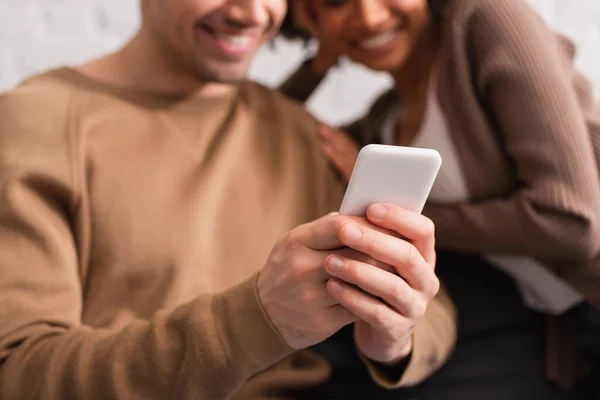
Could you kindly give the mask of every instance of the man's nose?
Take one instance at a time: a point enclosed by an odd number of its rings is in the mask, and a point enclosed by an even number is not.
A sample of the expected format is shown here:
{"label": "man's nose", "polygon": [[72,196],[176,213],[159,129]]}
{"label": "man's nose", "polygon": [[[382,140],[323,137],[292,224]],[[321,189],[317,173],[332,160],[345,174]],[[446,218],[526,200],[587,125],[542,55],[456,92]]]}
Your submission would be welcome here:
{"label": "man's nose", "polygon": [[263,27],[268,28],[270,24],[270,17],[264,0],[229,0],[226,12],[226,16],[229,22],[239,26],[248,28],[257,27]]}

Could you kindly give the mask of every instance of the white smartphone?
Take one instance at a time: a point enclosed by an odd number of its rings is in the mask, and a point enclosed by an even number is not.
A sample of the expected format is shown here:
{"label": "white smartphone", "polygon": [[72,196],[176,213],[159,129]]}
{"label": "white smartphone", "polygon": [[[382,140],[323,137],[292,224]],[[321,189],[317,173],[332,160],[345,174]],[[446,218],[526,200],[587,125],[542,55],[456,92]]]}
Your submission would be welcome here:
{"label": "white smartphone", "polygon": [[364,147],[360,151],[351,176],[340,210],[341,215],[365,216],[367,208],[373,203],[386,203],[395,205],[417,213],[421,213],[440,168],[442,160],[438,152],[431,149],[372,144]]}

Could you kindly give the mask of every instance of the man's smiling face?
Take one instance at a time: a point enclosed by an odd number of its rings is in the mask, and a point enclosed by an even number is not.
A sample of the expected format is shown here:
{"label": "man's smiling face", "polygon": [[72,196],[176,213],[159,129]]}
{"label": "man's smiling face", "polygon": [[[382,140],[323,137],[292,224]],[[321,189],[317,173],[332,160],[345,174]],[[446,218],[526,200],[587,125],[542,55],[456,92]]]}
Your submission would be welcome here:
{"label": "man's smiling face", "polygon": [[175,69],[181,72],[193,74],[199,79],[212,82],[235,83],[244,79],[253,57],[261,45],[275,34],[287,11],[286,0],[143,0],[142,9],[143,23],[157,42],[161,53]]}

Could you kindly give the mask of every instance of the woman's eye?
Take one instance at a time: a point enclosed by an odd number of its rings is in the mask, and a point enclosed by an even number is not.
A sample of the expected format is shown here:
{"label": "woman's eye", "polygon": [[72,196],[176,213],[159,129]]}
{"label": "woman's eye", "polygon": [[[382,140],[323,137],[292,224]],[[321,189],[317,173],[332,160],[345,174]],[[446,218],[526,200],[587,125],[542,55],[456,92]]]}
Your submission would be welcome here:
{"label": "woman's eye", "polygon": [[350,0],[321,0],[321,6],[329,8],[333,8],[340,7],[348,3],[349,3]]}

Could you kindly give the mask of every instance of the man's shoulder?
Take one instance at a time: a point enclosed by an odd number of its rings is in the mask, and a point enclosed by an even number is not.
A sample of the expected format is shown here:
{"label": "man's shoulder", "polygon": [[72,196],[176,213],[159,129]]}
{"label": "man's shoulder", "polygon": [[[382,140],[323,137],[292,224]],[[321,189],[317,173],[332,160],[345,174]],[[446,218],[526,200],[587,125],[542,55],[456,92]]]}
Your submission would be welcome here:
{"label": "man's shoulder", "polygon": [[316,129],[318,122],[314,116],[306,109],[304,105],[288,97],[278,90],[267,87],[259,83],[252,81],[248,81],[245,85],[245,91],[248,95],[250,101],[257,106],[260,113],[264,113],[272,118],[283,119],[287,121],[300,124],[297,127],[307,127],[311,129]]}
{"label": "man's shoulder", "polygon": [[27,77],[13,88],[0,94],[4,100],[14,100],[28,98],[36,98],[39,100],[45,100],[45,99],[66,94],[75,90],[75,87],[65,78],[66,74],[65,72],[66,68],[58,68]]}
{"label": "man's shoulder", "polygon": [[0,126],[4,126],[8,123],[21,123],[29,125],[37,124],[41,125],[50,123],[54,120],[63,117],[68,107],[71,98],[77,89],[63,79],[61,69],[57,69],[27,78],[14,88],[0,94],[0,113],[4,116],[0,121]]}
{"label": "man's shoulder", "polygon": [[6,151],[29,151],[32,146],[39,147],[46,146],[49,152],[59,146],[63,147],[68,139],[66,136],[69,111],[73,102],[72,98],[77,89],[61,78],[60,70],[54,70],[28,78],[13,89],[0,94],[0,146]]}
{"label": "man's shoulder", "polygon": [[301,171],[304,176],[310,176],[315,197],[310,201],[316,201],[317,207],[316,217],[338,209],[343,191],[343,187],[321,150],[321,142],[318,135],[319,122],[301,103],[289,98],[281,92],[254,82],[248,82],[245,91],[250,94],[251,103],[257,105],[256,110],[262,134],[267,131],[279,137],[286,137],[289,145],[283,145],[281,149],[288,159],[295,157],[294,167]]}
{"label": "man's shoulder", "polygon": [[299,146],[320,157],[318,131],[320,122],[307,110],[303,104],[291,99],[278,90],[267,87],[259,83],[249,81],[245,85],[244,91],[246,94],[248,103],[251,104],[254,110],[254,115],[260,123],[261,127],[272,132],[272,134],[284,137],[295,142]]}

